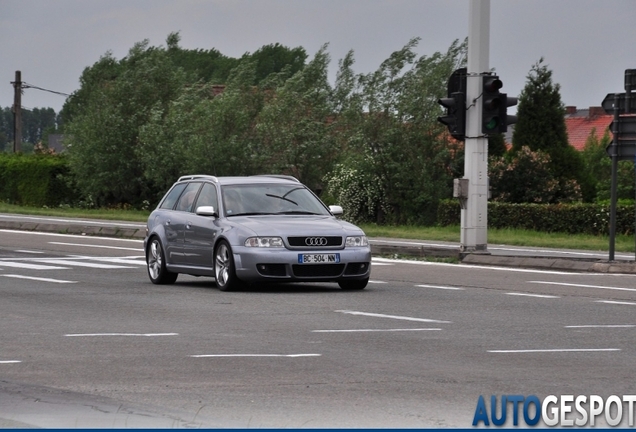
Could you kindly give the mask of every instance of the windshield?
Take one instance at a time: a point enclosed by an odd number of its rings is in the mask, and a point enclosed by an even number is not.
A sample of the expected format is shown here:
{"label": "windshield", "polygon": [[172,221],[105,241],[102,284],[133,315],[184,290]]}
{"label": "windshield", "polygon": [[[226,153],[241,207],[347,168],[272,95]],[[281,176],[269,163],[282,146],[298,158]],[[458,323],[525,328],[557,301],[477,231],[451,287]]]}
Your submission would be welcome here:
{"label": "windshield", "polygon": [[226,216],[251,215],[290,214],[326,215],[330,214],[319,199],[303,185],[295,184],[272,185],[268,184],[252,184],[248,185],[233,185],[223,186],[221,192]]}

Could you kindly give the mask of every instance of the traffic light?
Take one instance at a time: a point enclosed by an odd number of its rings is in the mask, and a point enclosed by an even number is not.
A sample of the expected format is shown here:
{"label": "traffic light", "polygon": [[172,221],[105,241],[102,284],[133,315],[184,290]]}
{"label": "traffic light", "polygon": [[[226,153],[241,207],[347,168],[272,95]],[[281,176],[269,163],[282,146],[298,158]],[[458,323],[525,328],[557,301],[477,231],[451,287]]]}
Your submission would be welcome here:
{"label": "traffic light", "polygon": [[462,141],[465,139],[466,110],[466,104],[465,93],[461,92],[455,92],[450,94],[450,98],[441,98],[437,100],[439,104],[446,108],[446,115],[444,116],[438,117],[438,121],[446,125],[451,135],[456,139]]}
{"label": "traffic light", "polygon": [[517,104],[518,99],[514,97],[508,97],[506,93],[499,93],[503,85],[501,80],[496,75],[485,75],[482,79],[482,93],[481,97],[482,105],[482,124],[481,131],[485,134],[506,133],[508,124],[514,124],[517,120],[517,116],[507,115],[507,108]]}

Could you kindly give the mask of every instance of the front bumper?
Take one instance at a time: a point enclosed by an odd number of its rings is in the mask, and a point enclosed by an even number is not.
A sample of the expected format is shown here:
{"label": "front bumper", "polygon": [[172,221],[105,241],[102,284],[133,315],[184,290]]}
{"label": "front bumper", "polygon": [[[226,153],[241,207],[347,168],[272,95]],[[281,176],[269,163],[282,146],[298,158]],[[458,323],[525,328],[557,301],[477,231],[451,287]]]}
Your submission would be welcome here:
{"label": "front bumper", "polygon": [[[233,246],[233,254],[237,278],[247,282],[265,281],[278,282],[293,281],[314,282],[326,282],[346,280],[364,279],[370,277],[371,259],[371,251],[369,247],[355,247],[333,250],[292,250],[281,248],[256,248],[240,246]],[[340,257],[339,263],[299,264],[299,254],[327,254],[338,253]]]}

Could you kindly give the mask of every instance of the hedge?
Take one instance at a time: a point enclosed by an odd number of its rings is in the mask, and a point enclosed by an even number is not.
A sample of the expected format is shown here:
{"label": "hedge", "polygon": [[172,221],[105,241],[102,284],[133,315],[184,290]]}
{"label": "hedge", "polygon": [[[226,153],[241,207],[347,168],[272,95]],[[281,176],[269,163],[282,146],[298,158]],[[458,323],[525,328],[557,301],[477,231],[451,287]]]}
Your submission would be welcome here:
{"label": "hedge", "polygon": [[[511,228],[547,232],[559,232],[575,234],[609,235],[610,207],[609,203],[605,204],[588,203],[570,204],[515,204],[495,202],[488,202],[488,228]],[[616,214],[616,233],[630,235],[634,234],[635,212],[634,204],[624,204],[618,203]],[[460,225],[460,206],[458,200],[444,200],[439,203],[437,221],[440,226]]]}
{"label": "hedge", "polygon": [[70,186],[70,171],[65,157],[57,155],[29,155],[0,153],[0,200],[12,204],[38,207],[47,206],[56,206],[73,202],[73,192]]}

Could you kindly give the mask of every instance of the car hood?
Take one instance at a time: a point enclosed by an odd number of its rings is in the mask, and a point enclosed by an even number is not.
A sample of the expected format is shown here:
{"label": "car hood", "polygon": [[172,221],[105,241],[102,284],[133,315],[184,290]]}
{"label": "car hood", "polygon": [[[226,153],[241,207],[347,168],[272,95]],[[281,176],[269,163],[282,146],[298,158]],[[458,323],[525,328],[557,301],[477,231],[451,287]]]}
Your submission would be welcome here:
{"label": "car hood", "polygon": [[334,236],[343,235],[364,235],[363,231],[353,224],[337,219],[332,216],[306,216],[239,216],[231,218],[232,223],[243,227],[252,231],[257,235],[262,236],[278,236],[282,237],[314,235],[330,235]]}

